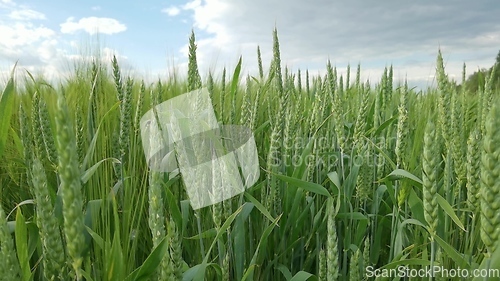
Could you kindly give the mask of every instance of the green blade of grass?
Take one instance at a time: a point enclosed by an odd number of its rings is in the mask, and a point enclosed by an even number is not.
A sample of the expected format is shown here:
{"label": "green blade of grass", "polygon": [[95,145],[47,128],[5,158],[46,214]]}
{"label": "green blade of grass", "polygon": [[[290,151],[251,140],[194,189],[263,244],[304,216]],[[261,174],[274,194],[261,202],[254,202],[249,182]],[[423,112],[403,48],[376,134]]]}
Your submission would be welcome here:
{"label": "green blade of grass", "polygon": [[453,210],[453,209],[451,206],[441,195],[437,194],[437,199],[438,203],[444,211],[455,223],[462,231],[466,231],[465,228],[458,217]]}
{"label": "green blade of grass", "polygon": [[0,97],[0,158],[2,158],[5,147],[9,130],[10,130],[10,123],[14,105],[15,100],[14,97],[15,92],[14,85],[14,71],[16,67],[15,65],[11,73],[11,76],[9,80]]}
{"label": "green blade of grass", "polygon": [[305,181],[295,178],[273,173],[273,175],[277,177],[279,179],[295,186],[314,193],[328,197],[332,197],[331,196],[327,189],[323,187],[324,186],[318,184]]}
{"label": "green blade of grass", "polygon": [[19,262],[21,268],[21,272],[22,280],[27,281],[31,279],[32,275],[30,268],[29,260],[28,247],[28,233],[25,219],[22,213],[20,208],[18,208],[16,214],[15,238],[16,246],[16,250]]}
{"label": "green blade of grass", "polygon": [[167,253],[169,245],[168,242],[168,237],[164,237],[155,249],[154,249],[141,266],[136,269],[128,276],[123,281],[131,281],[148,280],[156,271],[163,258],[163,256]]}

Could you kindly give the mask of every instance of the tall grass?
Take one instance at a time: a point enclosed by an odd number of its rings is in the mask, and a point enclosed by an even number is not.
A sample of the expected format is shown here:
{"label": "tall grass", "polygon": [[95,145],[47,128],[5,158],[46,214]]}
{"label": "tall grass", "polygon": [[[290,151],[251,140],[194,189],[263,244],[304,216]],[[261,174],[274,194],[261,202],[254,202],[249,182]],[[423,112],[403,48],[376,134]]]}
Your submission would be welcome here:
{"label": "tall grass", "polygon": [[[281,64],[278,34],[274,29],[273,59],[267,72],[262,67],[261,49],[257,48],[258,74],[242,77],[240,60],[234,70],[208,74],[206,82],[198,72],[194,32],[189,40],[189,68],[187,80],[181,80],[174,74],[149,85],[139,78],[123,76],[118,59],[106,62],[97,57],[81,65],[72,77],[56,86],[27,74],[24,82],[10,80],[0,98],[0,250],[0,279],[55,280],[372,280],[369,268],[391,270],[403,266],[416,270],[432,265],[450,269],[494,269],[500,267],[498,240],[498,152],[500,145],[498,138],[498,91],[489,79],[481,93],[468,92],[447,77],[440,51],[437,60],[437,88],[420,92],[394,80],[392,66],[386,68],[378,84],[361,81],[361,65],[357,69],[355,79],[351,79],[349,65],[345,77],[339,75],[336,67],[326,62],[326,76],[311,76],[307,70],[294,73]],[[262,172],[259,181],[242,194],[212,206],[192,211],[181,175],[150,170],[143,153],[139,125],[142,114],[167,99],[201,87],[207,87],[218,119],[221,123],[246,125],[254,132]]]}

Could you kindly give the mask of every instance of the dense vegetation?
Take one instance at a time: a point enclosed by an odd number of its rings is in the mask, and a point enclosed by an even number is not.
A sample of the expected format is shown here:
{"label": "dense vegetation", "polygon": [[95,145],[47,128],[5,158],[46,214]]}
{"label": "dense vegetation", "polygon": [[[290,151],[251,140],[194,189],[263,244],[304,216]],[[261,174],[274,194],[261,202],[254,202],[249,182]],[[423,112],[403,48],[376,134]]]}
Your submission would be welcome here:
{"label": "dense vegetation", "polygon": [[[0,99],[0,280],[369,280],[373,279],[367,267],[392,270],[404,265],[414,270],[436,265],[446,269],[500,268],[499,234],[500,230],[500,105],[498,90],[493,87],[494,67],[477,91],[457,86],[446,75],[441,54],[437,55],[436,70],[437,88],[422,93],[409,89],[406,83],[394,83],[392,67],[386,68],[378,84],[360,81],[360,65],[352,80],[349,69],[345,78],[328,61],[326,76],[310,76],[307,71],[294,73],[281,66],[278,37],[274,31],[274,59],[265,73],[258,48],[259,74],[240,78],[241,60],[230,74],[224,69],[220,77],[210,73],[203,82],[197,69],[194,33],[190,39],[189,68],[187,82],[172,75],[149,85],[139,79],[124,76],[115,58],[110,69],[98,57],[78,67],[71,78],[54,86],[26,72],[24,81],[9,80]],[[193,211],[179,175],[150,171],[144,157],[139,128],[140,119],[146,111],[165,100],[202,87],[208,88],[219,121],[225,124],[241,124],[253,129],[259,154],[261,179],[242,194],[218,204]]]}
{"label": "dense vegetation", "polygon": [[[494,68],[493,66],[489,68],[482,68],[475,71],[468,77],[465,83],[468,92],[474,92],[481,91],[485,84],[487,78],[491,78],[491,83],[493,88],[498,90],[500,86],[500,71],[493,72]],[[495,65],[500,64],[500,50],[496,57]]]}

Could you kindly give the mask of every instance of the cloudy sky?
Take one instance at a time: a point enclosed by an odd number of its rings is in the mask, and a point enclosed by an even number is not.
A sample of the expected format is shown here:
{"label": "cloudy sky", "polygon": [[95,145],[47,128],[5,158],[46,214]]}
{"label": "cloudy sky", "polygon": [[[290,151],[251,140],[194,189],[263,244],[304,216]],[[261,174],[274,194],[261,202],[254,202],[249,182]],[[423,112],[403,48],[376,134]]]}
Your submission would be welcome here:
{"label": "cloudy sky", "polygon": [[88,50],[100,46],[101,57],[108,58],[115,53],[124,66],[151,78],[167,74],[173,66],[184,72],[187,59],[187,41],[192,28],[196,33],[198,45],[198,59],[202,76],[210,70],[220,74],[222,66],[232,68],[242,54],[245,73],[256,75],[256,47],[260,45],[265,65],[268,66],[272,55],[272,29],[277,26],[281,47],[282,62],[293,70],[308,68],[312,73],[323,73],[328,58],[342,73],[350,62],[353,72],[360,61],[364,79],[378,80],[385,66],[394,64],[396,81],[407,76],[410,83],[423,87],[434,85],[435,60],[439,47],[443,52],[447,70],[450,76],[460,80],[462,63],[467,64],[469,74],[480,67],[491,67],[500,48],[500,0],[454,0],[440,1],[428,0],[410,1],[392,0],[376,1],[368,0],[346,1],[328,0],[306,1],[233,0],[155,1],[44,1],[0,0],[0,71],[5,74],[17,60],[23,68],[42,72],[49,76],[57,77],[69,69],[69,63],[89,54]]}

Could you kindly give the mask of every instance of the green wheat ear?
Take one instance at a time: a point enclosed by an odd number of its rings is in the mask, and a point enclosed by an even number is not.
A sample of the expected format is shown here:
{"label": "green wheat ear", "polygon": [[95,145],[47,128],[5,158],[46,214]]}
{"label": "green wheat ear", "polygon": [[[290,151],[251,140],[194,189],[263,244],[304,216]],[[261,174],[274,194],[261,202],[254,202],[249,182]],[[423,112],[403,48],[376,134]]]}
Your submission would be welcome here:
{"label": "green wheat ear", "polygon": [[1,254],[0,263],[0,270],[3,280],[19,280],[19,276],[20,271],[19,267],[19,263],[16,257],[16,252],[14,247],[14,243],[8,229],[6,217],[3,208],[0,203],[0,256]]}
{"label": "green wheat ear", "polygon": [[55,165],[57,162],[58,158],[53,138],[52,132],[50,126],[49,114],[46,102],[44,101],[40,101],[39,106],[40,129],[47,154],[49,161]]}
{"label": "green wheat ear", "polygon": [[326,278],[327,273],[327,269],[326,262],[327,264],[326,258],[326,254],[324,249],[321,249],[319,253],[318,261],[319,265],[318,266],[318,280],[322,281],[327,279]]}
{"label": "green wheat ear", "polygon": [[480,128],[476,128],[471,134],[467,142],[467,165],[466,163],[467,177],[466,185],[467,191],[467,202],[474,216],[479,215],[480,207],[480,195],[479,191],[480,179],[480,157],[481,153],[480,149],[481,139],[480,132]]}
{"label": "green wheat ear", "polygon": [[333,204],[330,204],[327,209],[327,251],[326,255],[327,263],[327,280],[337,280],[339,273],[339,256],[338,239],[337,232],[335,224],[335,215],[334,208]]}
{"label": "green wheat ear", "polygon": [[169,240],[170,245],[169,250],[173,272],[173,277],[174,275],[176,280],[182,280],[182,276],[183,272],[182,266],[184,262],[182,255],[182,242],[180,238],[180,235],[174,222],[171,218],[167,220],[167,225]]}
{"label": "green wheat ear", "polygon": [[490,254],[494,253],[498,246],[500,231],[500,216],[498,215],[500,211],[500,106],[498,100],[493,105],[490,112],[485,121],[485,133],[482,146],[483,148],[481,162],[481,185],[480,189],[481,199],[481,238]]}
{"label": "green wheat ear", "polygon": [[36,91],[35,91],[32,98],[31,120],[33,136],[34,141],[35,155],[43,159],[47,159],[47,152],[45,148],[45,145],[41,128],[40,113],[39,109],[40,105],[40,94]]}
{"label": "green wheat ear", "polygon": [[360,260],[361,252],[359,248],[352,254],[349,267],[349,272],[350,280],[361,280],[360,272],[359,268],[360,268],[359,264]]}
{"label": "green wheat ear", "polygon": [[69,111],[64,96],[61,94],[58,98],[57,104],[58,106],[56,117],[57,138],[56,143],[59,159],[59,166],[60,190],[62,195],[64,224],[64,229],[66,240],[68,253],[71,258],[71,263],[74,270],[78,277],[80,277],[80,271],[83,260],[82,253],[85,246],[83,215],[82,211],[83,205],[83,197],[81,189],[81,185],[80,172],[78,158],[78,153],[73,125],[71,122]]}
{"label": "green wheat ear", "polygon": [[44,256],[43,261],[44,271],[44,275],[47,280],[58,280],[58,278],[63,276],[65,257],[59,226],[56,216],[54,214],[54,209],[47,184],[47,178],[42,163],[37,159],[35,159],[32,168],[32,175],[33,187],[35,195],[36,204],[37,222],[42,243],[42,251]]}
{"label": "green wheat ear", "polygon": [[429,226],[430,231],[433,235],[436,233],[438,221],[438,212],[437,197],[436,197],[438,189],[438,171],[440,163],[439,149],[436,145],[437,135],[435,124],[430,120],[426,127],[424,135],[424,147],[422,160],[423,162],[423,195],[424,217]]}
{"label": "green wheat ear", "polygon": [[195,41],[195,35],[193,30],[189,39],[189,49],[188,72],[188,92],[190,92],[194,90],[202,87],[202,84],[200,75],[198,69],[196,53],[197,47]]}

